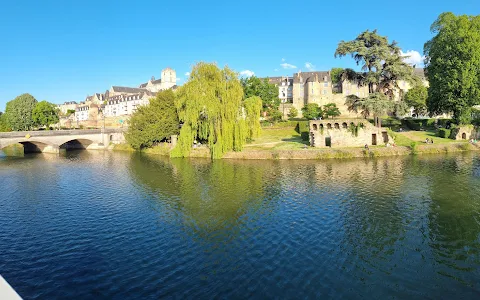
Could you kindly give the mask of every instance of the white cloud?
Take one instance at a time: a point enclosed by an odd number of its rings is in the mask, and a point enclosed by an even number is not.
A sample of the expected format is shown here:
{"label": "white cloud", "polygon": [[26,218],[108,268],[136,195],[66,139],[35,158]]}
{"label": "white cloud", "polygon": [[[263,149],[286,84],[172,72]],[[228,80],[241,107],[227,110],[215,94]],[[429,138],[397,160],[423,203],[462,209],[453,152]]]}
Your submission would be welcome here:
{"label": "white cloud", "polygon": [[405,56],[404,61],[409,64],[419,66],[423,66],[424,62],[425,56],[422,56],[418,51],[412,50],[408,50],[405,52],[401,51],[401,56]]}
{"label": "white cloud", "polygon": [[240,75],[246,77],[250,77],[254,75],[255,73],[252,71],[248,70],[244,70],[240,72]]}
{"label": "white cloud", "polygon": [[309,71],[313,71],[315,68],[315,67],[312,63],[308,62],[305,63],[305,69],[306,67]]}
{"label": "white cloud", "polygon": [[279,69],[274,69],[275,72],[279,71],[277,70]]}
{"label": "white cloud", "polygon": [[284,62],[285,62],[285,58],[282,58],[281,61]]}
{"label": "white cloud", "polygon": [[286,63],[283,63],[279,65],[284,69],[294,69],[298,68],[294,65]]}
{"label": "white cloud", "polygon": [[185,75],[185,77],[189,77],[190,76],[190,72],[186,72]]}

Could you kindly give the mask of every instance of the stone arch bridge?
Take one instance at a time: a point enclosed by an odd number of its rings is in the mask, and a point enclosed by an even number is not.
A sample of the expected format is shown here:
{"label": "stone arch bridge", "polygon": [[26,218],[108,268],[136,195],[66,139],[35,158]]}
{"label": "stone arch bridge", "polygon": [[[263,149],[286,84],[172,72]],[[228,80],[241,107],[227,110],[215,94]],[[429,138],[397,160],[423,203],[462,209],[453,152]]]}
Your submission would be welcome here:
{"label": "stone arch bridge", "polygon": [[110,143],[120,143],[124,141],[124,129],[96,129],[94,130],[67,130],[45,131],[34,131],[12,132],[0,133],[0,150],[8,146],[19,143],[23,145],[25,153],[39,152],[48,153],[58,153],[62,150],[79,149],[106,149]]}

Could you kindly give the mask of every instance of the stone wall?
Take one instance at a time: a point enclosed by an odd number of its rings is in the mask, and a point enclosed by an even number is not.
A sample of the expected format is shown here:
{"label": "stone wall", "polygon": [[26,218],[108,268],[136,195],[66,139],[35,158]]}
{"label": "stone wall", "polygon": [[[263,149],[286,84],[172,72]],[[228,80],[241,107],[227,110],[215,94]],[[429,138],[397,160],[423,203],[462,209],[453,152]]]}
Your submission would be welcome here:
{"label": "stone wall", "polygon": [[479,139],[480,137],[480,133],[477,128],[472,125],[466,125],[453,129],[452,131],[451,138],[455,139],[456,140],[462,140]]}
{"label": "stone wall", "polygon": [[388,143],[392,143],[393,139],[389,136],[386,129],[375,127],[366,120],[362,119],[327,119],[325,120],[312,120],[309,125],[310,129],[310,145],[316,147],[361,147],[367,145],[384,145]]}

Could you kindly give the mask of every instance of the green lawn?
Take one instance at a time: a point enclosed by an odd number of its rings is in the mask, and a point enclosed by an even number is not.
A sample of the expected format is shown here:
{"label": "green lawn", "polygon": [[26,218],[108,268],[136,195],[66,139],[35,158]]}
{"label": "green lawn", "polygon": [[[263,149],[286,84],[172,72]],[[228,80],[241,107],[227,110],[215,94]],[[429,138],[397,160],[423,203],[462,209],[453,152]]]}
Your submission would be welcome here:
{"label": "green lawn", "polygon": [[456,142],[461,142],[456,140],[445,138],[441,138],[437,136],[436,135],[436,131],[407,131],[405,132],[401,132],[397,133],[397,136],[403,136],[403,137],[412,141],[419,142],[425,142],[426,139],[432,140],[433,138],[434,144],[442,144]]}
{"label": "green lawn", "polygon": [[263,128],[259,137],[255,139],[250,143],[245,146],[246,149],[258,150],[267,149],[287,150],[296,149],[302,149],[305,145],[309,145],[308,141],[302,141],[300,134],[295,131],[295,128],[291,127],[284,127],[278,128],[272,127],[274,128]]}

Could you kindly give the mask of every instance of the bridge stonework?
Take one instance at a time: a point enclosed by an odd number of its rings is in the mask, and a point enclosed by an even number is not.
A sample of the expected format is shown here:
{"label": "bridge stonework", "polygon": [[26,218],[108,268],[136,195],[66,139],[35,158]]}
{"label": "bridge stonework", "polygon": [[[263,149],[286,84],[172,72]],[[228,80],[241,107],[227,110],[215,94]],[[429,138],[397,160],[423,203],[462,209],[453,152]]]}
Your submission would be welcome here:
{"label": "bridge stonework", "polygon": [[24,145],[24,150],[26,153],[31,152],[58,153],[62,150],[74,149],[78,148],[85,149],[106,149],[112,143],[120,143],[124,141],[124,129],[101,129],[99,130],[69,130],[47,131],[32,131],[16,132],[0,133],[0,150],[8,146],[19,143]]}

